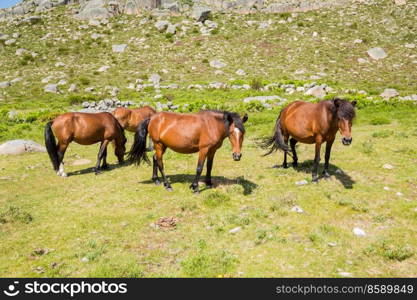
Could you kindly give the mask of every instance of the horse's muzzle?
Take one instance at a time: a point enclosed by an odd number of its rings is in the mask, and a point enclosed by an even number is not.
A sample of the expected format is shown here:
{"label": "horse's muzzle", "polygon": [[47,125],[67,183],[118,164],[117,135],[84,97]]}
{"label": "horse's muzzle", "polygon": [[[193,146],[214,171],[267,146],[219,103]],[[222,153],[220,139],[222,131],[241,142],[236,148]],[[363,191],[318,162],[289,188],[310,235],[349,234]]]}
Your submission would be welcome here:
{"label": "horse's muzzle", "polygon": [[240,153],[233,153],[233,159],[236,161],[240,161],[240,160],[242,156],[242,154]]}
{"label": "horse's muzzle", "polygon": [[352,138],[348,138],[344,137],[342,139],[342,144],[346,146],[350,145],[352,142]]}

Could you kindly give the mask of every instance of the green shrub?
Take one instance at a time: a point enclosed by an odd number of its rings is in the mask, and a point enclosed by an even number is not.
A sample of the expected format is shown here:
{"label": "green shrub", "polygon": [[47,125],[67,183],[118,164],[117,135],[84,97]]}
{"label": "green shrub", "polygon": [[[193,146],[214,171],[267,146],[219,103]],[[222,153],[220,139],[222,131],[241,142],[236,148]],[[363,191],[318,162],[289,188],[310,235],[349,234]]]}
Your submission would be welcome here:
{"label": "green shrub", "polygon": [[250,83],[251,88],[254,90],[260,90],[264,85],[261,79],[257,78],[253,78]]}
{"label": "green shrub", "polygon": [[33,218],[31,214],[25,211],[18,207],[12,206],[11,206],[3,212],[0,212],[0,224],[11,223],[18,222],[27,224],[33,221]]}

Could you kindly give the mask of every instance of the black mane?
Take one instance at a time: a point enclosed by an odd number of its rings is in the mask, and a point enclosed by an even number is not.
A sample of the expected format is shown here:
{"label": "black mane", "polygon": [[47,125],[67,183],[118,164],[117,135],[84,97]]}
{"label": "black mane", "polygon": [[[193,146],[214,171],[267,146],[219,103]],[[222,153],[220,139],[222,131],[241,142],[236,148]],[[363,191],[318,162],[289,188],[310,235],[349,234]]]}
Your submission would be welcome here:
{"label": "black mane", "polygon": [[334,98],[332,101],[334,105],[336,108],[336,112],[337,116],[341,119],[352,120],[356,115],[354,107],[350,102],[344,99],[338,98]]}
{"label": "black mane", "polygon": [[223,114],[223,118],[225,125],[226,129],[229,129],[230,125],[230,120],[232,120],[234,124],[235,127],[239,129],[242,133],[245,133],[245,129],[241,118],[239,114],[234,112],[227,111],[221,110],[204,110],[201,112],[212,112],[216,113]]}

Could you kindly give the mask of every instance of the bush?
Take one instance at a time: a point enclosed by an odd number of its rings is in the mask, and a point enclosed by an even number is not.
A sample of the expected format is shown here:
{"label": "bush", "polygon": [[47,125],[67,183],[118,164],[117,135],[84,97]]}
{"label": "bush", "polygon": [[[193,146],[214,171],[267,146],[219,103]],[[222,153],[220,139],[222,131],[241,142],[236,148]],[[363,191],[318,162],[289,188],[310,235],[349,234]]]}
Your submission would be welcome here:
{"label": "bush", "polygon": [[255,90],[259,90],[264,87],[262,80],[258,78],[253,78],[250,83],[251,88]]}

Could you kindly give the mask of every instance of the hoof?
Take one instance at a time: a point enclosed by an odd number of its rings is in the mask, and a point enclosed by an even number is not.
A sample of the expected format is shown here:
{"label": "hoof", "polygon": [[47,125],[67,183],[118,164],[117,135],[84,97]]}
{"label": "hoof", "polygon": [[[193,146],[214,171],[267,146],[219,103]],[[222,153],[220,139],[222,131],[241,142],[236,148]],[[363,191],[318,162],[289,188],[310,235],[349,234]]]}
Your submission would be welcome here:
{"label": "hoof", "polygon": [[168,191],[173,191],[173,188],[170,186],[164,188]]}
{"label": "hoof", "polygon": [[213,188],[213,184],[211,183],[207,183],[205,184],[207,189],[212,189]]}
{"label": "hoof", "polygon": [[293,162],[292,165],[294,167],[298,167],[298,163],[297,162]]}
{"label": "hoof", "polygon": [[194,192],[192,193],[196,194],[200,194],[200,190],[198,189],[192,191]]}
{"label": "hoof", "polygon": [[162,183],[157,179],[155,180],[153,180],[155,185],[159,185]]}
{"label": "hoof", "polygon": [[279,165],[276,165],[272,166],[272,168],[280,168],[280,166]]}
{"label": "hoof", "polygon": [[317,184],[319,181],[319,179],[317,178],[313,178],[312,180],[312,184],[313,183]]}
{"label": "hoof", "polygon": [[328,179],[330,179],[331,175],[328,173],[323,173],[323,178]]}
{"label": "hoof", "polygon": [[106,164],[102,166],[101,169],[109,169],[109,165],[107,164]]}
{"label": "hoof", "polygon": [[68,176],[65,172],[59,171],[58,170],[57,175],[60,177],[68,177]]}
{"label": "hoof", "polygon": [[284,164],[283,163],[282,168],[286,169],[289,168],[288,165],[289,164]]}

